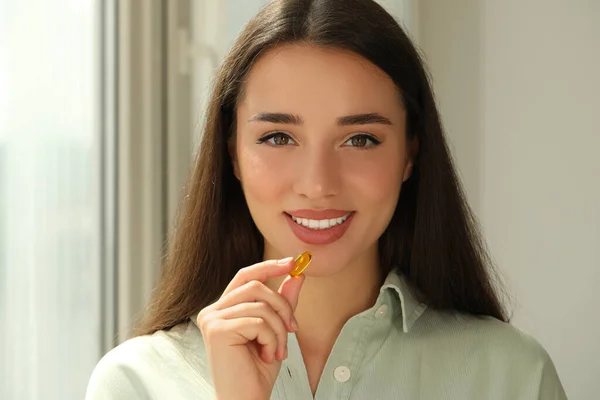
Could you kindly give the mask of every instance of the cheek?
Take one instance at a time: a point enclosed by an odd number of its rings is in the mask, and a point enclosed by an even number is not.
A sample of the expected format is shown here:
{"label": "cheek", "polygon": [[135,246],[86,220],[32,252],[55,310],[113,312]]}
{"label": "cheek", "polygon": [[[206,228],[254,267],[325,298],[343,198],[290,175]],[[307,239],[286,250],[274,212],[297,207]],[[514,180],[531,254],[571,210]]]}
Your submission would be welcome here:
{"label": "cheek", "polygon": [[402,157],[399,156],[398,152],[384,151],[362,156],[360,154],[352,159],[345,162],[346,166],[344,168],[347,172],[347,180],[349,189],[359,194],[362,199],[374,206],[382,206],[395,205],[397,201],[402,179]]}
{"label": "cheek", "polygon": [[240,148],[238,154],[239,166],[242,184],[247,201],[252,212],[257,211],[251,209],[258,204],[263,203],[267,204],[279,201],[284,195],[288,186],[288,178],[289,172],[286,166],[285,160],[278,154],[269,155],[252,148]]}

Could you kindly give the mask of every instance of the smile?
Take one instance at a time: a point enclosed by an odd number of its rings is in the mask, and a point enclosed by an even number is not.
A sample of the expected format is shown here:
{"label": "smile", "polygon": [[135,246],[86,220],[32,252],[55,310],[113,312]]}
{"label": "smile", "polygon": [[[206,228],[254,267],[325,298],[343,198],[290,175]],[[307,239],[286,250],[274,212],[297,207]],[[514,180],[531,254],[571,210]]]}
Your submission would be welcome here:
{"label": "smile", "polygon": [[291,216],[292,220],[298,224],[310,229],[319,230],[328,229],[337,225],[340,225],[345,222],[351,213],[347,213],[347,214],[343,216],[338,218],[324,219],[312,219],[302,218]]}
{"label": "smile", "polygon": [[348,229],[356,213],[353,211],[331,210],[298,210],[290,212],[285,212],[284,214],[293,233],[297,238],[306,244],[319,245],[323,245],[332,243],[340,239]]}

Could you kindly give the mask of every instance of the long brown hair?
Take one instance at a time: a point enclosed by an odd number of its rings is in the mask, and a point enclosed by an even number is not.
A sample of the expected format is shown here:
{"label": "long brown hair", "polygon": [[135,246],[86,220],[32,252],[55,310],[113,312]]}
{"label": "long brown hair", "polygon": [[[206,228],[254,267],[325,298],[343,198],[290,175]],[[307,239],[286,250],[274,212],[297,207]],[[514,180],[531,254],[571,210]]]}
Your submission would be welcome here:
{"label": "long brown hair", "polygon": [[227,143],[235,128],[235,108],[242,91],[245,77],[257,58],[267,50],[281,44],[298,42],[349,50],[372,62],[390,76],[400,91],[407,113],[407,136],[418,139],[419,150],[411,178],[404,183],[394,216],[379,242],[380,265],[385,269],[394,266],[415,286],[430,307],[492,317],[506,321],[506,316],[497,293],[491,260],[488,256],[475,219],[467,203],[447,146],[428,76],[418,52],[398,23],[380,6],[372,0],[281,0],[270,2],[248,23],[221,66],[214,82],[200,148],[180,208],[178,219],[164,263],[162,276],[149,307],[147,317],[136,334],[148,334],[175,326],[218,298],[239,268],[259,262],[263,255],[263,239],[251,217],[239,182],[234,175]]}

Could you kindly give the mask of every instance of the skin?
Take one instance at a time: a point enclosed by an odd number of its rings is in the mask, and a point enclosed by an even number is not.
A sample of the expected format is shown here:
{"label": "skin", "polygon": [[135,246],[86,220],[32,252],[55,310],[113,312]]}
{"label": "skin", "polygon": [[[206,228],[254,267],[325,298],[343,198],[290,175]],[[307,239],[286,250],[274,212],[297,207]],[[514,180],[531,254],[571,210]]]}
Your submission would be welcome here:
{"label": "skin", "polygon": [[[313,252],[313,261],[306,271],[295,314],[300,327],[296,333],[304,358],[311,388],[314,395],[329,354],[343,326],[350,317],[373,306],[384,278],[379,272],[377,243],[393,215],[403,182],[409,178],[417,148],[417,142],[408,142],[405,131],[406,115],[397,88],[389,77],[377,67],[359,56],[344,50],[323,48],[304,44],[291,44],[272,49],[259,58],[247,77],[242,98],[237,106],[237,130],[229,146],[236,175],[241,182],[251,215],[265,240],[264,259],[276,259],[296,255],[306,250]],[[323,245],[307,245],[297,238],[289,227],[284,212],[298,209],[336,209],[356,212],[348,229],[342,237],[334,243]],[[338,119],[347,115],[377,113],[390,123],[373,122],[365,124],[340,125]],[[262,121],[256,116],[262,113],[289,113],[301,120],[290,123]],[[284,277],[275,277],[264,283],[275,292],[280,287]],[[282,132],[264,143],[258,143],[259,139],[275,132]]]}

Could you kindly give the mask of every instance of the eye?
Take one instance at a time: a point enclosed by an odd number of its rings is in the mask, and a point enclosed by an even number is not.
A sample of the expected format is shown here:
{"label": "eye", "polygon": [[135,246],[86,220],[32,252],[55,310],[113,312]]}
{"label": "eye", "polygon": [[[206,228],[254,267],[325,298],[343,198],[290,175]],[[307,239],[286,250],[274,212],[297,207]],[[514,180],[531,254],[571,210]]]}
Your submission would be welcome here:
{"label": "eye", "polygon": [[366,134],[359,134],[352,137],[345,142],[344,145],[349,146],[361,148],[367,148],[377,146],[382,142],[370,135]]}
{"label": "eye", "polygon": [[284,146],[292,144],[296,144],[295,143],[292,138],[287,134],[283,132],[274,132],[258,139],[258,143],[261,144],[266,142],[273,146]]}

